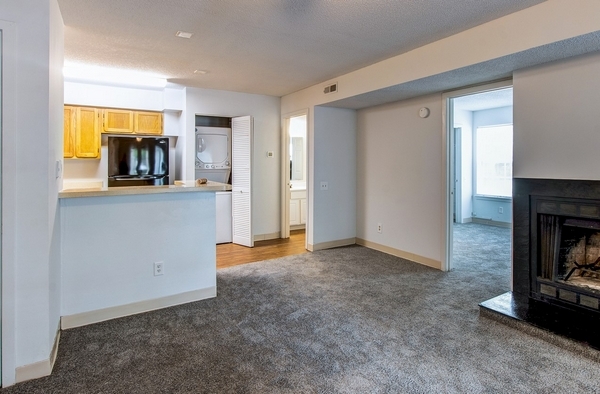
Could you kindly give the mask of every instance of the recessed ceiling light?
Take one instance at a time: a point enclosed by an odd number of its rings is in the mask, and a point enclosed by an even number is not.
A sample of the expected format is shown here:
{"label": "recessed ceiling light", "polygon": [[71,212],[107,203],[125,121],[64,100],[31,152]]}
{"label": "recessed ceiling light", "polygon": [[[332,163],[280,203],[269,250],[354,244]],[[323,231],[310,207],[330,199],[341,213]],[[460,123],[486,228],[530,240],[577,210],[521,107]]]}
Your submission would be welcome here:
{"label": "recessed ceiling light", "polygon": [[208,71],[199,69],[198,69],[194,71],[194,74],[199,74],[203,75],[208,73]]}
{"label": "recessed ceiling light", "polygon": [[183,38],[185,38],[189,39],[194,34],[192,33],[181,31],[177,31],[175,35],[178,37]]}

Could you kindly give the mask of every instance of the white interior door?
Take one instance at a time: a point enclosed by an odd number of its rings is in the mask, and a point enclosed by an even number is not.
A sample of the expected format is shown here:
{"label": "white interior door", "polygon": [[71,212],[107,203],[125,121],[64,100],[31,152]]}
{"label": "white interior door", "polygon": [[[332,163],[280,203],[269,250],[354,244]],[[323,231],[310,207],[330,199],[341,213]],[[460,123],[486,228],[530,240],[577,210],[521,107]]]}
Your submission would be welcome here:
{"label": "white interior door", "polygon": [[281,200],[281,229],[280,236],[285,239],[290,237],[290,208],[291,194],[290,190],[291,186],[290,179],[291,175],[289,146],[290,142],[289,130],[290,126],[290,117],[286,117],[283,122],[284,126],[282,129],[282,145],[281,149],[282,155],[282,178],[281,183],[282,187]]}
{"label": "white interior door", "polygon": [[233,243],[249,247],[253,247],[254,243],[252,227],[252,162],[253,140],[253,120],[251,116],[245,116],[232,118],[232,210],[233,222],[232,227]]}

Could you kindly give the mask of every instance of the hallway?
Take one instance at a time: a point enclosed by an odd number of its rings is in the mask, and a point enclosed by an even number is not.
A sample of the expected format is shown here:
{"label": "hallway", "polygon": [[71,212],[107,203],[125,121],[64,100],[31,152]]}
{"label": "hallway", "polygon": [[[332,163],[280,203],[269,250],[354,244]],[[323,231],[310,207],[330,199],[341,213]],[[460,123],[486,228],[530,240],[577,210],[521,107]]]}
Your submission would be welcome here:
{"label": "hallway", "polygon": [[300,254],[309,252],[305,248],[305,230],[295,230],[290,232],[290,239],[277,239],[255,242],[254,248],[250,248],[231,243],[217,245],[217,269],[266,260],[287,256]]}

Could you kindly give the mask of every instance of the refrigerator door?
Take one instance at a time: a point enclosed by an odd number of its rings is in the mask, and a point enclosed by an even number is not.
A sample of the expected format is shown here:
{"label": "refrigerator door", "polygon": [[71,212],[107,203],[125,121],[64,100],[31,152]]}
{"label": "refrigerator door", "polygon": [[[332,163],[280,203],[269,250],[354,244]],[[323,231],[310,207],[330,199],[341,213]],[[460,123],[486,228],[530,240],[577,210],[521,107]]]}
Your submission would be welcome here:
{"label": "refrigerator door", "polygon": [[169,138],[141,137],[108,137],[108,186],[157,185],[168,184],[169,164]]}

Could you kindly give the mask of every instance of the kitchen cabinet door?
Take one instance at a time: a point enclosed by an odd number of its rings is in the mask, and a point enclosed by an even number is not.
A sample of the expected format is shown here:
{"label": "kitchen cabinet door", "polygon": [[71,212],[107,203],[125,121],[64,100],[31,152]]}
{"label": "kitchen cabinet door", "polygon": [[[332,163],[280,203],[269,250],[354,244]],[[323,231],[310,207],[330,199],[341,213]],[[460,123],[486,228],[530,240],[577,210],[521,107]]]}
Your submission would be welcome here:
{"label": "kitchen cabinet door", "polygon": [[82,158],[100,158],[100,145],[99,120],[99,110],[95,108],[79,107],[76,110],[75,141],[75,157]]}
{"label": "kitchen cabinet door", "polygon": [[291,201],[290,199],[290,225],[299,225],[300,223],[300,200],[296,199],[292,199]]}
{"label": "kitchen cabinet door", "polygon": [[306,224],[307,208],[307,202],[306,198],[300,200],[300,224]]}
{"label": "kitchen cabinet door", "polygon": [[65,106],[64,109],[64,155],[63,153],[64,158],[71,158],[75,157],[75,137],[76,115],[76,108],[71,106]]}
{"label": "kitchen cabinet door", "polygon": [[125,133],[130,134],[134,132],[134,111],[127,110],[109,109],[103,109],[102,112],[103,123],[102,132],[107,133]]}
{"label": "kitchen cabinet door", "polygon": [[158,112],[148,112],[134,111],[134,127],[135,133],[142,134],[154,134],[159,135],[163,134],[163,124],[162,113]]}

